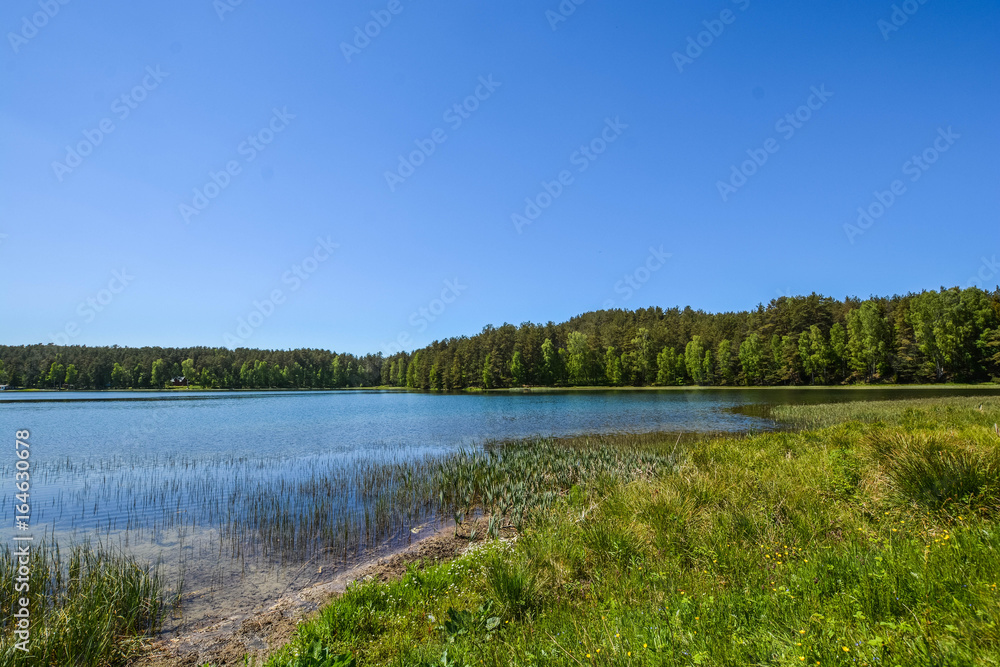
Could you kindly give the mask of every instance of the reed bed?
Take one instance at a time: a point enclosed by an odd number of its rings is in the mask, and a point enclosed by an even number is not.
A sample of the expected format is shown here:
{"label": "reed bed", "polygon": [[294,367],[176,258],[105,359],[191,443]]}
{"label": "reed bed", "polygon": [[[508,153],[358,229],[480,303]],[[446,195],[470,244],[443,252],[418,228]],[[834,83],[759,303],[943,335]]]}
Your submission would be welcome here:
{"label": "reed bed", "polygon": [[[49,667],[123,665],[141,650],[140,637],[156,631],[167,600],[162,580],[156,570],[117,550],[88,544],[80,544],[64,550],[48,540],[30,546],[28,593],[15,591],[15,578],[18,565],[9,546],[0,548],[0,663],[13,666],[24,665]],[[18,599],[25,596],[29,599],[30,636],[27,653],[15,647],[20,638],[14,636],[14,611],[19,608]]]}
{"label": "reed bed", "polygon": [[626,435],[562,441],[540,440],[494,443],[450,453],[409,458],[402,452],[390,449],[355,456],[317,457],[301,460],[264,460],[241,457],[204,461],[176,457],[135,463],[61,462],[56,472],[45,468],[37,489],[59,489],[36,500],[37,522],[51,522],[53,529],[100,536],[106,541],[117,540],[126,547],[144,542],[184,540],[187,535],[203,535],[210,529],[217,557],[282,565],[301,563],[321,555],[355,558],[374,548],[409,536],[413,526],[480,514],[496,515],[489,531],[495,535],[502,520],[520,526],[528,508],[551,506],[561,484],[576,484],[587,476],[644,474],[671,463],[670,454],[647,451],[635,446],[637,436]]}

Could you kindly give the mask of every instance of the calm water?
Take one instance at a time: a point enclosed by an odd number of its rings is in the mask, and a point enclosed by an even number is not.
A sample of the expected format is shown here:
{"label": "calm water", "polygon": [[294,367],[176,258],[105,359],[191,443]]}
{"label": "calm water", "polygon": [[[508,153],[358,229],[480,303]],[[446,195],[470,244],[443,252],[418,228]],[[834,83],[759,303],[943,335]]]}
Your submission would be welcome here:
{"label": "calm water", "polygon": [[[187,479],[224,464],[232,480],[236,468],[271,476],[277,467],[283,477],[307,474],[321,461],[367,457],[415,458],[493,439],[603,432],[694,431],[707,432],[773,429],[774,423],[734,411],[746,404],[821,403],[837,401],[975,394],[990,390],[884,389],[749,389],[741,390],[591,391],[581,392],[448,395],[371,391],[298,392],[13,392],[0,395],[0,434],[26,428],[31,430],[33,471],[44,481],[35,484],[35,525],[49,524],[58,529],[86,529],[108,524],[122,509],[107,498],[87,498],[86,492],[96,486],[118,490],[135,478],[136,472],[158,471],[158,480]],[[70,496],[82,506],[96,499],[103,504],[94,511],[71,512]],[[14,458],[0,458],[1,479],[12,479]],[[5,526],[11,526],[13,517],[8,496],[0,509]],[[219,479],[218,493],[226,493],[227,480]],[[183,510],[188,501],[180,494],[177,501]]]}
{"label": "calm water", "polygon": [[[190,577],[200,558],[217,565],[225,556],[217,546],[220,528],[249,501],[244,490],[284,483],[294,495],[295,484],[332,471],[346,470],[359,461],[406,461],[475,445],[486,440],[601,432],[696,431],[702,432],[768,430],[776,424],[736,411],[740,405],[824,402],[986,393],[990,390],[906,389],[752,389],[740,390],[588,391],[579,392],[448,395],[370,391],[299,392],[212,392],[170,393],[144,392],[17,392],[0,394],[0,429],[11,445],[0,458],[0,516],[7,528],[13,525],[14,430],[31,429],[32,525],[36,533],[48,529],[62,541],[97,535],[151,559],[162,559]],[[216,578],[232,588],[233,570]],[[275,574],[274,590],[288,583]],[[308,505],[311,496],[288,501]],[[247,577],[247,564],[240,564],[240,577]]]}

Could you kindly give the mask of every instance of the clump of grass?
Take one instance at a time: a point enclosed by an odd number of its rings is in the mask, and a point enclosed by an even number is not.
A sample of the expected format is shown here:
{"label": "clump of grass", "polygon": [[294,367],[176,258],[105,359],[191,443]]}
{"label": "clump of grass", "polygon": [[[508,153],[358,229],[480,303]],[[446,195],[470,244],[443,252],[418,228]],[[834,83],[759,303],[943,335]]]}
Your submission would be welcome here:
{"label": "clump of grass", "polygon": [[[30,570],[28,592],[15,590],[15,578],[19,563],[8,545],[0,549],[0,663],[7,665],[58,666],[70,665],[91,666],[124,664],[140,650],[142,637],[158,629],[165,603],[161,578],[155,569],[144,567],[131,557],[102,547],[94,548],[87,544],[73,546],[67,554],[55,546],[43,542],[31,547],[28,566]],[[30,626],[29,653],[17,649],[13,613],[19,607],[18,600],[26,596],[29,601]]]}
{"label": "clump of grass", "polygon": [[486,566],[485,579],[490,594],[490,598],[504,614],[512,619],[520,619],[542,604],[538,573],[520,560],[494,556]]}
{"label": "clump of grass", "polygon": [[972,510],[995,510],[1000,493],[1000,450],[995,446],[983,446],[952,435],[939,433],[910,433],[887,430],[877,430],[868,437],[867,442],[878,458],[894,486],[904,497],[929,509],[938,510],[953,504],[963,505]]}
{"label": "clump of grass", "polygon": [[861,480],[861,462],[855,451],[851,447],[835,446],[829,451],[829,456],[832,473],[832,487],[841,497],[849,498],[854,495]]}

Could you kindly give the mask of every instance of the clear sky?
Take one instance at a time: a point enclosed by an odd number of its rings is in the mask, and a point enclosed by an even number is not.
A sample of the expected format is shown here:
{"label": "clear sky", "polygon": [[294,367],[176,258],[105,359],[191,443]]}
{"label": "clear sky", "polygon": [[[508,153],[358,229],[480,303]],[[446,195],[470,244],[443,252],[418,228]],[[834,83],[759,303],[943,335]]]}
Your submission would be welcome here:
{"label": "clear sky", "polygon": [[601,307],[690,306],[710,311],[741,310],[782,295],[815,292],[836,296],[902,293],[975,282],[992,289],[1000,280],[998,110],[1000,99],[1000,5],[994,2],[890,1],[683,0],[668,3],[553,0],[518,3],[403,0],[354,3],[181,0],[165,3],[8,0],[0,10],[4,43],[0,49],[0,343],[66,342],[93,345],[315,347],[358,353],[421,346],[435,339],[478,332],[485,324],[558,321]]}

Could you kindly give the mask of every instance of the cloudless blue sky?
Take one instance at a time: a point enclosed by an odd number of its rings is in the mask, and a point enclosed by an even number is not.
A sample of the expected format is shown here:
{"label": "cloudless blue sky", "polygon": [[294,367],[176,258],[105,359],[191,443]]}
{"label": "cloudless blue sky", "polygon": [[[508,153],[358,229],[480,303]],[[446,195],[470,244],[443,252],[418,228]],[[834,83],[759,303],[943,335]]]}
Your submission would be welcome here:
{"label": "cloudless blue sky", "polygon": [[[588,0],[551,28],[558,1],[516,3],[397,1],[402,10],[347,62],[342,49],[388,2],[341,3],[244,1],[223,14],[211,0],[158,3],[68,1],[49,19],[37,0],[9,0],[0,11],[0,268],[0,343],[22,344],[60,340],[89,345],[219,346],[276,289],[285,299],[266,318],[257,316],[244,345],[265,348],[315,347],[359,353],[383,350],[403,333],[409,349],[443,337],[476,333],[486,324],[558,321],[601,307],[690,306],[710,311],[745,310],[780,295],[818,292],[841,298],[961,285],[993,271],[982,287],[1000,284],[1000,268],[980,269],[1000,251],[1000,128],[1000,4],[910,0],[908,21],[886,34],[894,3],[855,0],[620,2]],[[565,169],[574,179],[532,224],[516,229],[511,218]],[[844,227],[898,178],[906,188],[877,221],[850,241]],[[779,149],[724,202],[717,185],[770,138]],[[439,127],[447,138],[392,192],[384,176]],[[241,171],[188,223],[179,209],[233,160]],[[628,126],[582,173],[572,154],[600,136],[608,118]],[[68,174],[54,167],[106,118],[115,128]],[[500,84],[456,130],[443,114],[476,91],[480,77]],[[823,87],[832,94],[789,138],[774,125]],[[250,162],[240,143],[268,126],[276,109],[295,115]],[[950,127],[950,146],[915,182],[903,169]],[[314,253],[319,236],[340,246],[297,286],[287,272]],[[705,20],[720,33],[679,73],[674,56],[706,30]],[[123,119],[121,100],[144,81],[150,88]],[[654,273],[640,269],[660,246],[671,257]],[[459,295],[442,309],[445,281],[458,281]],[[639,269],[640,289],[628,291],[620,280]],[[124,268],[128,285],[111,281]],[[422,322],[420,307],[439,313]],[[725,9],[729,24],[713,23]]]}

